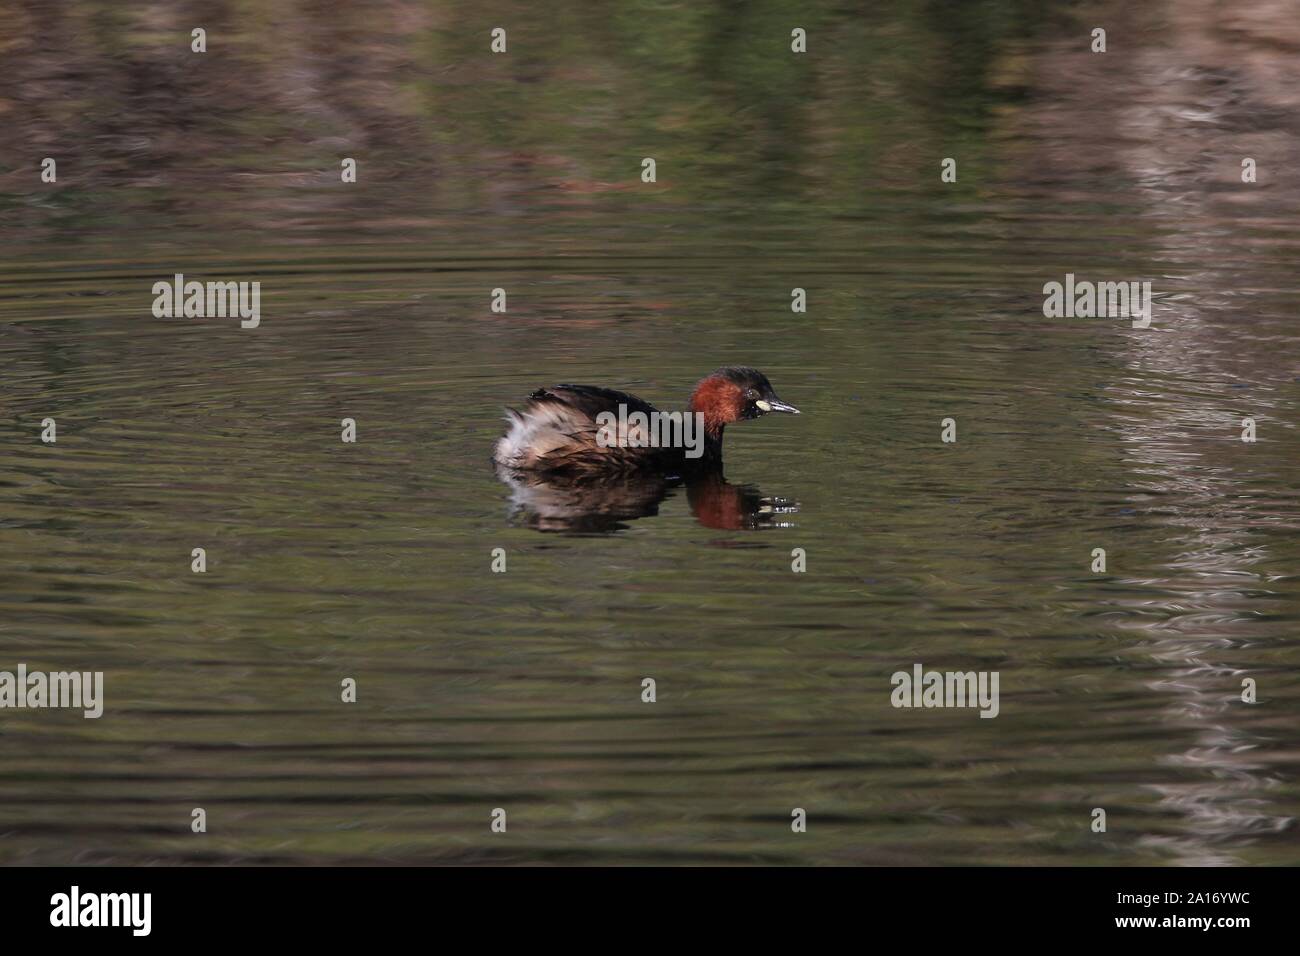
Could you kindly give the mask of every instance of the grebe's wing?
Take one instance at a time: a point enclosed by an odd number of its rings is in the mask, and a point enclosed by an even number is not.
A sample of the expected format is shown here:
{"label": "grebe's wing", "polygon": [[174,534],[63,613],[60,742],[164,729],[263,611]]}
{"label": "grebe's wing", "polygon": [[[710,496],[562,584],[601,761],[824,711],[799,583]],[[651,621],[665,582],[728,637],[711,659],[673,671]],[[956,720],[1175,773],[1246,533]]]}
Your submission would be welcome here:
{"label": "grebe's wing", "polygon": [[508,432],[497,442],[493,460],[509,468],[548,471],[576,476],[636,471],[652,467],[664,449],[599,444],[597,438],[600,427],[597,418],[607,412],[619,420],[622,405],[622,420],[634,412],[656,413],[654,406],[628,393],[594,386],[564,384],[536,390],[522,410],[507,409]]}
{"label": "grebe's wing", "polygon": [[558,401],[584,413],[594,422],[596,416],[603,412],[609,412],[618,415],[620,405],[626,406],[626,414],[638,411],[648,415],[657,411],[655,407],[634,395],[616,390],[593,386],[562,384],[547,388],[539,389],[530,396],[530,401]]}

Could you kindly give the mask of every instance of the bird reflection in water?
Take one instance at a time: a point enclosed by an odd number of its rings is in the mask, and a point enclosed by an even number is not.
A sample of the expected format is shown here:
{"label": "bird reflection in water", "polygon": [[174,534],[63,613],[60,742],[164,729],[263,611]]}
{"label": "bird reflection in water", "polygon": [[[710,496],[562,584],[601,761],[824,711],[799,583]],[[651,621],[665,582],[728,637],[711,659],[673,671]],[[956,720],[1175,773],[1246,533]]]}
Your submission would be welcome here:
{"label": "bird reflection in water", "polygon": [[606,533],[625,530],[629,521],[659,514],[660,504],[673,498],[683,489],[692,513],[702,526],[722,530],[755,530],[793,526],[787,517],[798,512],[797,500],[763,495],[755,486],[729,483],[720,470],[695,474],[686,477],[634,476],[605,480],[564,478],[508,469],[497,465],[497,476],[511,489],[511,521],[541,531],[577,533]]}

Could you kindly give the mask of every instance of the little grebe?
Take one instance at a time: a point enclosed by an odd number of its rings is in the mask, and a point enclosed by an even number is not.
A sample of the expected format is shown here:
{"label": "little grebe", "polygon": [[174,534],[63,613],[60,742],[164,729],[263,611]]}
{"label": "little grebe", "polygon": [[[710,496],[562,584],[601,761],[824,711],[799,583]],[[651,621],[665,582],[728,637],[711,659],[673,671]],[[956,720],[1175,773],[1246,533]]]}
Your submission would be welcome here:
{"label": "little grebe", "polygon": [[[636,473],[681,474],[720,467],[724,426],[773,412],[800,414],[798,409],[778,399],[765,375],[748,367],[723,367],[698,382],[689,400],[692,423],[677,413],[668,416],[631,394],[593,386],[560,385],[535,391],[522,411],[507,408],[509,429],[497,443],[493,459],[504,468],[580,478]],[[702,435],[693,434],[694,423],[702,425]]]}

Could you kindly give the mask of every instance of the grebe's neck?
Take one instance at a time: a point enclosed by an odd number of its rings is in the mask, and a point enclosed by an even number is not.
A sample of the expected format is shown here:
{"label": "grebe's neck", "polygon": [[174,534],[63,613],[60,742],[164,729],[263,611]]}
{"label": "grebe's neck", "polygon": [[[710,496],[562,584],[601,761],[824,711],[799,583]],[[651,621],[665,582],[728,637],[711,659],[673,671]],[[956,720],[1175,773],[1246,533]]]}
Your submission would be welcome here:
{"label": "grebe's neck", "polygon": [[704,434],[703,453],[699,462],[713,468],[717,467],[722,462],[722,450],[725,425],[719,424],[714,428],[710,428],[706,420]]}
{"label": "grebe's neck", "polygon": [[718,377],[714,376],[701,381],[690,396],[688,407],[690,413],[702,417],[704,435],[702,457],[694,460],[694,468],[716,469],[722,461],[722,449],[725,425],[734,418],[732,394],[735,386]]}

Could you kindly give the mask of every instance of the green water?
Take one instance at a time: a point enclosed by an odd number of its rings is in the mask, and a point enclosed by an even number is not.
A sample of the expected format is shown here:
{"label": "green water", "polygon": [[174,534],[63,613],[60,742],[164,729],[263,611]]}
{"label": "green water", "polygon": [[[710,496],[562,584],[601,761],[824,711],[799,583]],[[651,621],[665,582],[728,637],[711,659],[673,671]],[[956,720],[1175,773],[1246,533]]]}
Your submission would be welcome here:
{"label": "green water", "polygon": [[[1197,18],[1194,2],[1144,5],[883,3],[859,12],[813,3],[797,23],[781,4],[561,4],[389,5],[305,13],[288,4],[215,4],[207,60],[188,52],[189,16],[74,2],[64,14],[3,12],[0,195],[0,669],[104,671],[106,711],[0,710],[0,861],[8,863],[299,863],[1296,864],[1300,582],[1300,326],[1299,131],[1288,117],[1295,60],[1254,27]],[[732,528],[676,487],[646,512],[587,525],[521,510],[488,462],[505,407],[556,381],[610,385],[679,408],[697,379],[722,363],[755,365],[801,411],[728,429],[726,501],[782,500],[759,528]],[[1119,319],[1045,319],[1042,286],[1069,273],[1096,280],[1151,280],[1157,300],[1150,330]],[[152,316],[152,285],[174,275],[262,283],[261,324]],[[913,667],[1000,672],[1000,711],[894,709],[889,675]],[[1100,15],[1126,47],[1102,64],[1085,39]],[[487,54],[488,30],[509,26],[509,54]],[[790,25],[809,29],[809,54],[789,54]],[[36,177],[45,155],[60,156],[57,186]],[[338,182],[341,156],[358,157],[358,183]],[[1240,183],[1241,156],[1256,156],[1260,181]],[[958,158],[958,182],[939,182],[944,156]],[[658,183],[639,181],[644,156],[657,158]],[[208,833],[190,832],[192,808],[207,810]],[[808,312],[791,312],[792,288],[807,289]],[[341,419],[356,419],[357,443],[340,441]],[[794,807],[808,811],[807,833],[790,831]],[[507,833],[488,829],[496,807],[508,811]],[[1257,681],[1258,703],[1241,702],[1244,677]],[[342,679],[357,680],[357,702],[340,701]]]}

